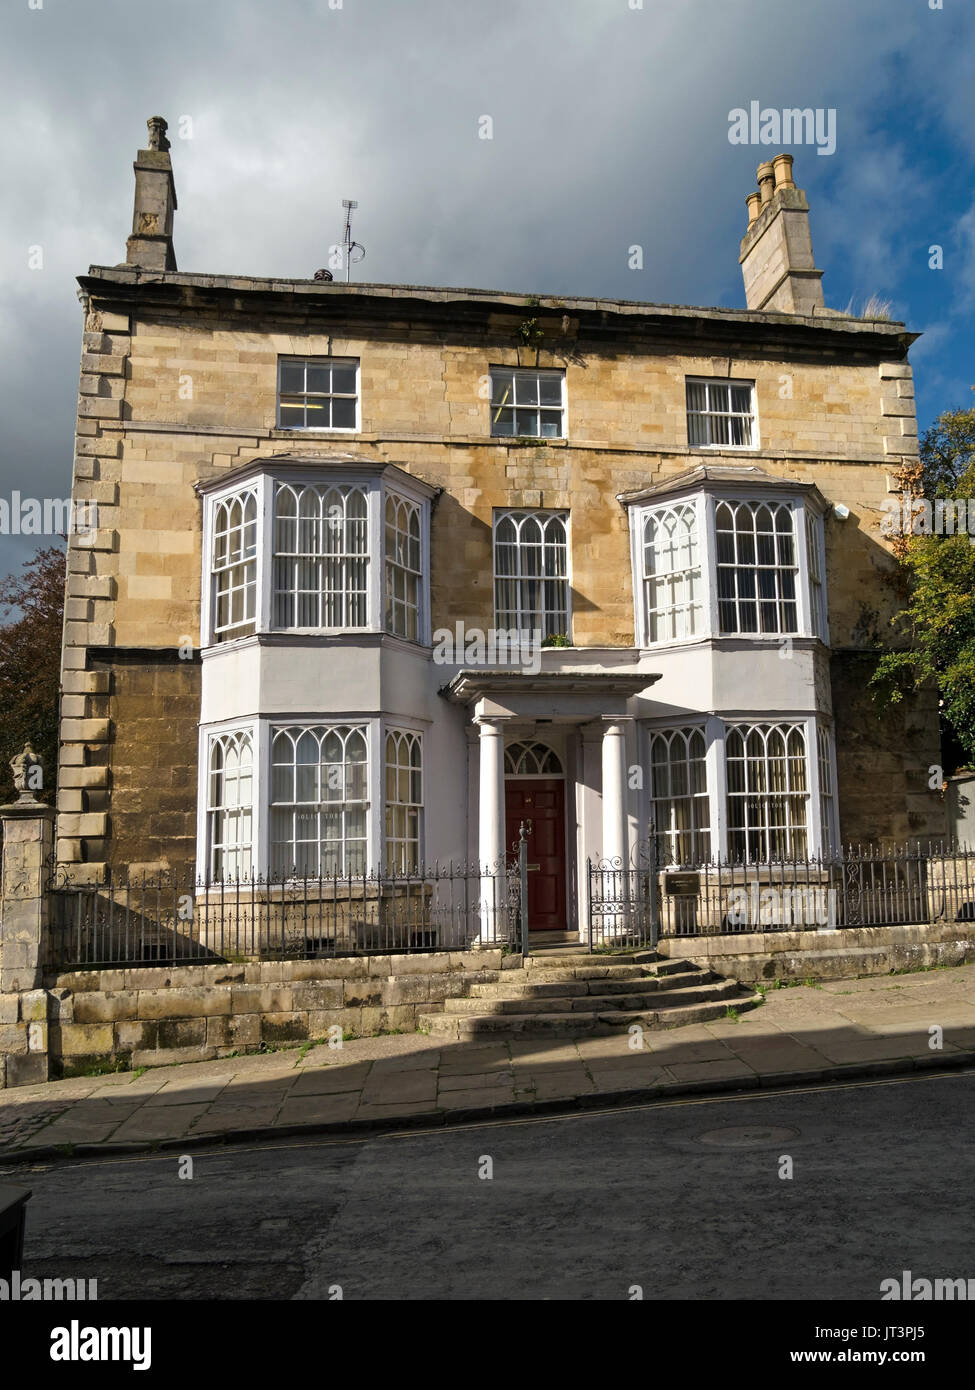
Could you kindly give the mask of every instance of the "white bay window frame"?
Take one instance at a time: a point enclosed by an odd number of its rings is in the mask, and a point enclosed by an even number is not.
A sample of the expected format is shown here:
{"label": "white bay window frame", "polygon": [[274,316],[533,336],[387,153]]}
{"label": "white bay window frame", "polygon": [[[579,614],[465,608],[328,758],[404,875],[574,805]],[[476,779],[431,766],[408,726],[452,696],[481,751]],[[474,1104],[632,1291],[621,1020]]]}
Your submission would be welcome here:
{"label": "white bay window frame", "polygon": [[[807,851],[811,859],[835,853],[839,847],[839,828],[837,824],[836,758],[832,724],[825,717],[807,713],[743,711],[718,715],[689,714],[683,718],[678,715],[646,722],[641,738],[640,759],[645,770],[642,813],[644,827],[651,823],[656,795],[651,757],[652,738],[656,733],[672,734],[677,731],[699,731],[704,738],[710,829],[710,863],[724,862],[728,859],[730,835],[728,795],[727,738],[733,728],[773,725],[786,728],[801,727],[805,743],[805,831]],[[821,796],[821,779],[824,760],[831,779],[831,795]],[[659,841],[667,834],[667,827],[654,824]],[[661,854],[660,868],[669,867]]]}
{"label": "white bay window frame", "polygon": [[[409,475],[387,477],[382,470],[294,469],[273,467],[209,492],[204,495],[201,627],[202,644],[205,648],[250,640],[268,633],[330,636],[361,633],[386,633],[386,569],[384,517],[386,497],[397,498],[418,509],[420,524],[420,557],[419,612],[416,638],[399,638],[430,646],[430,500],[432,489],[422,483],[414,487]],[[362,625],[316,626],[278,626],[275,622],[275,491],[281,485],[320,490],[361,489],[367,500],[366,608]],[[257,498],[256,606],[254,631],[235,639],[232,634],[219,641],[215,630],[216,586],[214,571],[214,521],[220,504],[245,493]]]}
{"label": "white bay window frame", "polygon": [[366,742],[365,806],[366,816],[366,874],[382,871],[396,873],[396,866],[387,862],[386,819],[386,741],[389,734],[417,740],[420,755],[419,866],[422,870],[425,843],[425,825],[429,771],[427,766],[426,721],[349,710],[316,717],[297,718],[286,715],[220,721],[200,728],[198,758],[197,865],[209,878],[212,871],[210,824],[210,762],[213,745],[221,737],[247,735],[252,751],[252,835],[250,857],[255,879],[266,879],[270,868],[274,881],[280,877],[272,865],[271,824],[273,782],[272,747],[275,734],[281,730],[360,729]]}
{"label": "white bay window frame", "polygon": [[[804,496],[789,495],[788,491],[758,490],[749,488],[717,487],[706,490],[699,487],[644,502],[633,502],[629,507],[632,581],[637,639],[642,648],[653,650],[720,638],[742,639],[779,647],[786,638],[817,638],[829,645],[823,514]],[[716,513],[721,504],[754,506],[787,507],[792,513],[794,550],[796,566],[796,627],[793,631],[759,632],[721,632],[719,608]],[[692,635],[652,640],[646,593],[644,537],[648,518],[665,516],[683,507],[694,507],[698,531],[698,550],[701,573],[699,585],[702,603],[699,630]],[[810,544],[816,544],[822,608],[821,622],[814,613],[810,561]]]}

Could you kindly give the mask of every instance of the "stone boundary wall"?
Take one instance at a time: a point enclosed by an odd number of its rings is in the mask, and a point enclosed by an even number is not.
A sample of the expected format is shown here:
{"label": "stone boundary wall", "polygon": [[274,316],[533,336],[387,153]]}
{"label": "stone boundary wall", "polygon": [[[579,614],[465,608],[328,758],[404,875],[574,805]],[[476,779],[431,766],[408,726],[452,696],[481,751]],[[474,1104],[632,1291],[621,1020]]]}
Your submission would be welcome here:
{"label": "stone boundary wall", "polygon": [[933,966],[959,965],[975,961],[975,924],[954,923],[799,931],[777,931],[661,939],[658,946],[660,954],[672,959],[686,959],[750,985],[773,980],[830,980],[882,974]]}
{"label": "stone boundary wall", "polygon": [[[19,1016],[0,1028],[0,1046],[6,1054],[6,1086],[86,1073],[98,1064],[119,1063],[135,1067],[207,1060],[275,1045],[328,1038],[330,1028],[341,1027],[346,1037],[416,1029],[418,1014],[441,1011],[445,998],[463,995],[470,983],[494,981],[503,961],[501,949],[411,956],[376,956],[258,963],[146,967],[82,971],[58,975],[51,988],[3,997],[3,1007]],[[46,1064],[43,1076],[26,1060],[34,1054]]]}

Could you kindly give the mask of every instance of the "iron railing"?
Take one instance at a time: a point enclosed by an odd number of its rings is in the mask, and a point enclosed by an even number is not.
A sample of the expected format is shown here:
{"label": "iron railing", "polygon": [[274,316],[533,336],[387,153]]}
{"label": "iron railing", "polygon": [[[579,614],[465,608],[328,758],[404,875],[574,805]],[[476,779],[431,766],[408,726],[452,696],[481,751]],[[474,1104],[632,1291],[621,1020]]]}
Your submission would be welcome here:
{"label": "iron railing", "polygon": [[312,877],[248,878],[213,882],[170,873],[132,876],[105,884],[56,883],[52,891],[49,965],[57,970],[74,967],[427,952],[519,943],[525,931],[521,920],[522,879],[517,854],[489,867],[454,862],[408,873],[372,873]]}
{"label": "iron railing", "polygon": [[975,850],[917,843],[894,848],[852,846],[841,855],[745,864],[722,862],[664,868],[660,874],[660,935],[689,936],[747,932],[821,930],[975,920]]}

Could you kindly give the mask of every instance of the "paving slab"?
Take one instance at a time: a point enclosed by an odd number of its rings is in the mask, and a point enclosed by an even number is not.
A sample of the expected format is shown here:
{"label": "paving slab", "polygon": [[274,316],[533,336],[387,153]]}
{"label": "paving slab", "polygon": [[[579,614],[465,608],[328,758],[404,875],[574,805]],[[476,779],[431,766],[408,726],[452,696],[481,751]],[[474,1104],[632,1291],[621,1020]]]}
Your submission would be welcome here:
{"label": "paving slab", "polygon": [[[975,964],[913,975],[828,982],[822,986],[769,990],[763,1005],[734,1022],[725,1018],[642,1034],[642,1047],[634,1050],[628,1033],[577,1039],[514,1036],[452,1042],[422,1034],[393,1034],[346,1041],[341,1048],[314,1047],[62,1081],[0,1091],[0,1164],[62,1160],[69,1151],[112,1152],[114,1144],[131,1148],[222,1143],[262,1133],[341,1131],[343,1126],[392,1128],[412,1124],[439,1124],[532,1109],[633,1103],[634,1094],[657,1095],[793,1084],[791,1077],[807,1074],[844,1081],[851,1077],[975,1065]],[[930,1049],[928,1029],[936,1023],[944,1029],[943,1050]]]}

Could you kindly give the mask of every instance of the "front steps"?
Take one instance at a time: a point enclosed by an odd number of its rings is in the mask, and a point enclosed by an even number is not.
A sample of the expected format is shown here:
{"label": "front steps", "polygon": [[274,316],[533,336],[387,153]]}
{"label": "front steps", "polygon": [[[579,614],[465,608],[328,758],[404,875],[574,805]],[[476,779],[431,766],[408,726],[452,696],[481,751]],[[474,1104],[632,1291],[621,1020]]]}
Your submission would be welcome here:
{"label": "front steps", "polygon": [[563,953],[548,952],[539,957],[532,956],[519,970],[501,971],[493,982],[471,984],[465,997],[445,999],[443,1012],[418,1016],[418,1027],[434,1035],[460,1040],[516,1034],[523,1036],[603,1036],[627,1031],[633,1024],[656,1030],[724,1018],[730,1006],[740,1011],[754,1007],[762,999],[737,983],[684,960],[667,960],[648,950],[606,957],[571,949]]}

